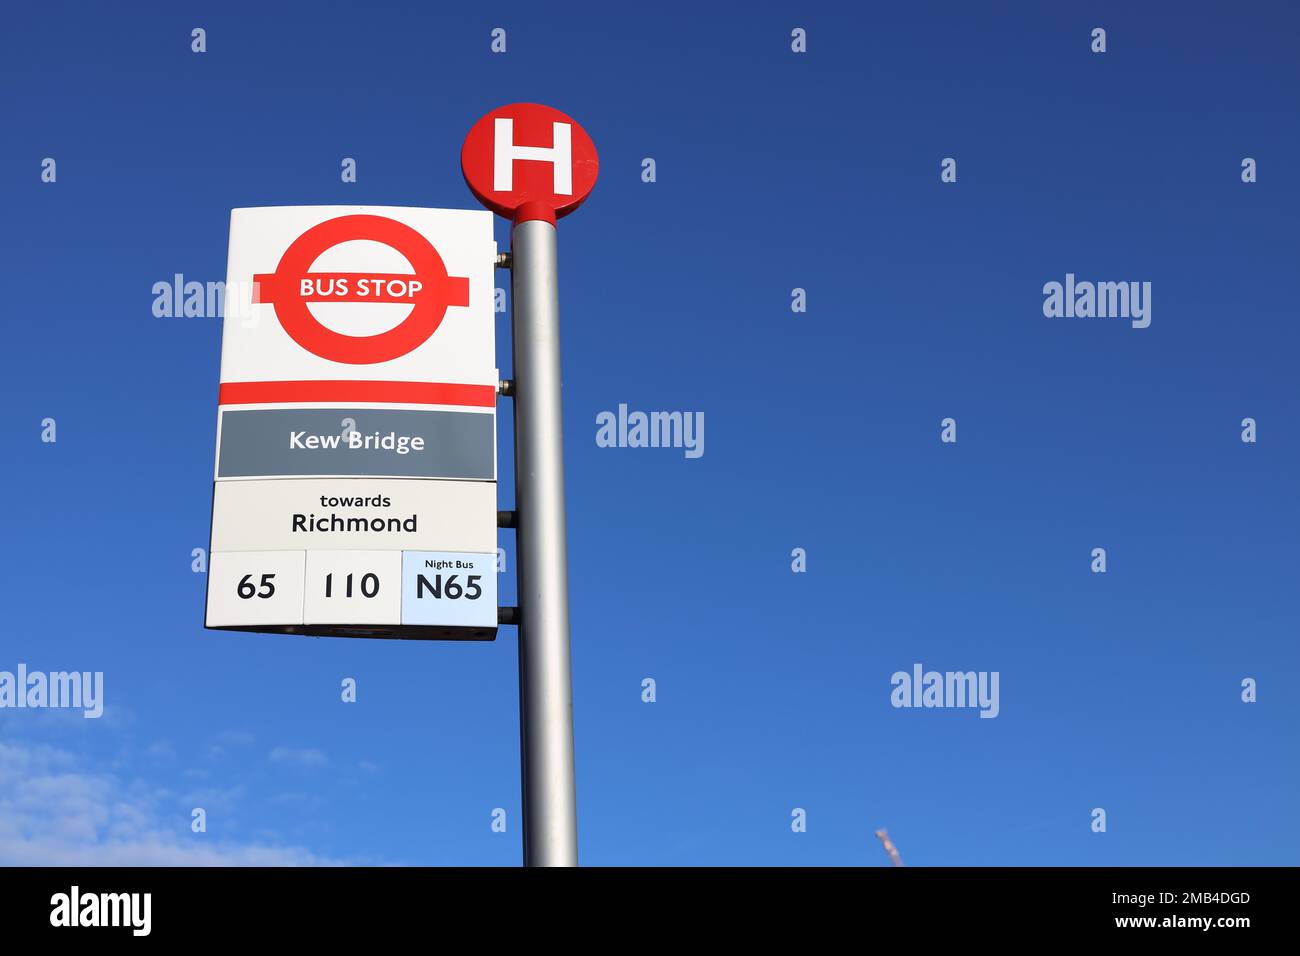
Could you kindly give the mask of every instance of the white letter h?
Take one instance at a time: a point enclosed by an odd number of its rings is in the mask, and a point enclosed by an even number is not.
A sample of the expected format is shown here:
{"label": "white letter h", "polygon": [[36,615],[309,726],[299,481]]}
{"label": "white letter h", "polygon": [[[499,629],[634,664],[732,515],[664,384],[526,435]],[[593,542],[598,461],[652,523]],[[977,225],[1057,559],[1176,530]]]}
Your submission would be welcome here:
{"label": "white letter h", "polygon": [[564,196],[572,194],[572,167],[571,124],[559,122],[553,122],[553,147],[515,146],[513,139],[513,118],[496,117],[494,129],[494,192],[510,192],[513,188],[513,164],[515,160],[528,160],[549,162],[553,164],[553,193]]}

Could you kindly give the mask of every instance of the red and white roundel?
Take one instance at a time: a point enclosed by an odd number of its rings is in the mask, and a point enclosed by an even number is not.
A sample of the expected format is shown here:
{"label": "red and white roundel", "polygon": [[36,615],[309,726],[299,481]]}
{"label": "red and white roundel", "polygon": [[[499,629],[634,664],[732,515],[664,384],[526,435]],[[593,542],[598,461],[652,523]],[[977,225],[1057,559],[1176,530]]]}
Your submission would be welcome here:
{"label": "red and white roundel", "polygon": [[[425,236],[407,224],[383,216],[358,214],[337,217],[315,225],[302,234],[285,250],[273,274],[255,274],[255,303],[271,303],[285,332],[307,351],[336,363],[373,364],[399,358],[423,344],[438,328],[449,306],[469,306],[469,283],[466,277],[449,276],[440,254]],[[395,303],[412,305],[411,311],[401,323],[385,332],[364,336],[342,334],[321,324],[307,306],[309,302]],[[414,268],[414,274],[397,273],[309,272],[313,263],[328,250],[343,243],[367,239],[396,249]]]}
{"label": "red and white roundel", "polygon": [[592,139],[573,119],[558,110],[541,104],[516,103],[494,109],[473,125],[464,142],[461,157],[463,175],[474,196],[488,209],[515,222],[539,219],[552,222],[576,209],[589,196],[598,176],[598,156]]}

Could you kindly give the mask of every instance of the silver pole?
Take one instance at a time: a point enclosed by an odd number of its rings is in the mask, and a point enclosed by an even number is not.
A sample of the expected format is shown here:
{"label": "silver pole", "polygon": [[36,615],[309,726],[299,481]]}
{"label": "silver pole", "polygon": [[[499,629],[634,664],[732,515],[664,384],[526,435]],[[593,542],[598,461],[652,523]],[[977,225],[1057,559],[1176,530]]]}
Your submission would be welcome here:
{"label": "silver pole", "polygon": [[576,805],[571,688],[558,301],[556,227],[538,219],[515,224],[512,235],[513,336],[518,585],[520,613],[519,644],[524,866],[577,866]]}

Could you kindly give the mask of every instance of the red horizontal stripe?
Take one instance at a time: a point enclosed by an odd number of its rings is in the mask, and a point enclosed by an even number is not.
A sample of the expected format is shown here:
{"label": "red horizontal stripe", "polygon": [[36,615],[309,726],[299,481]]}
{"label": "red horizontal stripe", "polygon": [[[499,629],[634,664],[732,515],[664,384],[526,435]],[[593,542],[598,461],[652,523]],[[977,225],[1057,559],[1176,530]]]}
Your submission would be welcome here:
{"label": "red horizontal stripe", "polygon": [[[439,284],[411,274],[314,272],[286,279],[276,274],[254,274],[253,303],[275,303],[287,295],[305,302],[391,303],[411,305],[420,299],[430,300],[439,289]],[[469,306],[469,279],[462,277],[448,277],[443,283],[444,298],[439,300],[439,305]],[[401,296],[390,295],[388,284],[393,281],[401,282],[405,290]],[[310,293],[301,294],[301,282],[304,278],[311,280]],[[334,291],[329,294],[320,294],[316,290],[324,287],[327,281]],[[418,292],[412,294],[408,286],[413,282],[421,283]],[[338,292],[340,280],[346,280],[348,292]],[[366,280],[371,283],[363,294],[358,280]]]}
{"label": "red horizontal stripe", "polygon": [[366,402],[404,404],[427,404],[493,407],[497,400],[494,386],[440,383],[370,381],[326,381],[298,381],[222,383],[219,387],[219,405],[307,402]]}

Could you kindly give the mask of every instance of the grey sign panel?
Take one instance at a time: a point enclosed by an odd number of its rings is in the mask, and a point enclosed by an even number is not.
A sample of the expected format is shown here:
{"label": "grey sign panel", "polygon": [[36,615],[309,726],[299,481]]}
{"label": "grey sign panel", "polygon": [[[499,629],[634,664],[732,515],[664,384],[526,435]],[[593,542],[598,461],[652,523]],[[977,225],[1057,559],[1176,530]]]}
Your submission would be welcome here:
{"label": "grey sign panel", "polygon": [[217,478],[337,476],[366,476],[495,480],[495,415],[488,412],[404,409],[316,408],[224,409],[221,415]]}

